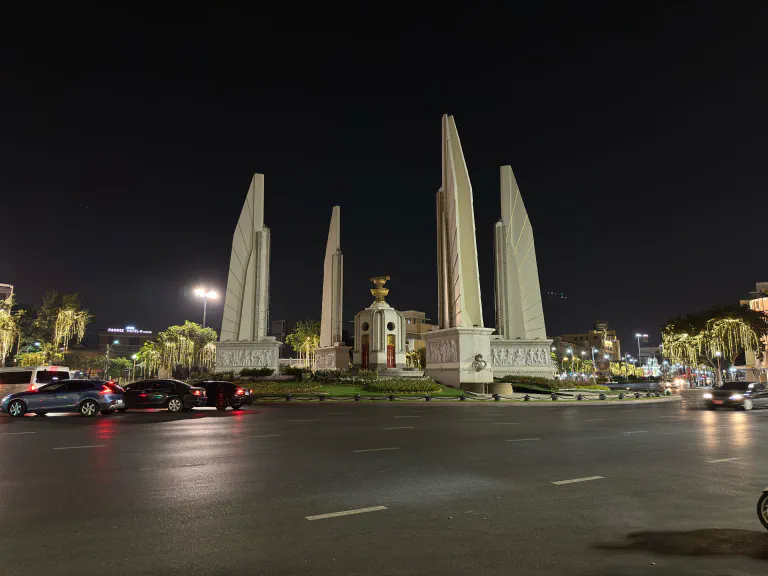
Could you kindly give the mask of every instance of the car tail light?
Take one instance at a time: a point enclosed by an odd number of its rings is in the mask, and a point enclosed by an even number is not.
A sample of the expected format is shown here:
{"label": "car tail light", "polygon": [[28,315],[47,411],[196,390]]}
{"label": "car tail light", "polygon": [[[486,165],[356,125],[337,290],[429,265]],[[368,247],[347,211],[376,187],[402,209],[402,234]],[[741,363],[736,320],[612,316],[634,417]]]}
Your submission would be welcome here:
{"label": "car tail light", "polygon": [[30,384],[29,389],[29,391],[34,392],[37,390],[37,386],[34,384]]}
{"label": "car tail light", "polygon": [[200,390],[193,389],[192,388],[191,393],[196,396],[201,396],[201,392]]}
{"label": "car tail light", "polygon": [[244,389],[240,388],[237,388],[235,394],[238,395],[244,395],[245,393]]}
{"label": "car tail light", "polygon": [[147,395],[146,393],[140,393],[139,396],[140,398],[144,398],[148,396]]}
{"label": "car tail light", "polygon": [[100,394],[103,395],[112,393],[112,391],[108,386],[104,385],[103,384]]}

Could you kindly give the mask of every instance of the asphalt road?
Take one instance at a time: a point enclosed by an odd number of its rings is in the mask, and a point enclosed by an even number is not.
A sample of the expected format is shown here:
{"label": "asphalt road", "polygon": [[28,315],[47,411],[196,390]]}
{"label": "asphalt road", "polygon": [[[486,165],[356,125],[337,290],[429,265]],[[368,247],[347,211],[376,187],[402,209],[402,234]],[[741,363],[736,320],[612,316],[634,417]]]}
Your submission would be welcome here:
{"label": "asphalt road", "polygon": [[[768,411],[736,412],[682,410],[678,404],[532,406],[362,402],[301,404],[293,402],[260,406],[240,413],[207,411],[176,415],[158,411],[86,419],[78,416],[29,416],[16,421],[0,415],[0,575],[137,574],[199,575],[536,574],[597,575],[768,574],[768,534],[758,522],[754,508],[762,488],[768,485]],[[340,516],[322,515],[369,508],[375,510]]]}

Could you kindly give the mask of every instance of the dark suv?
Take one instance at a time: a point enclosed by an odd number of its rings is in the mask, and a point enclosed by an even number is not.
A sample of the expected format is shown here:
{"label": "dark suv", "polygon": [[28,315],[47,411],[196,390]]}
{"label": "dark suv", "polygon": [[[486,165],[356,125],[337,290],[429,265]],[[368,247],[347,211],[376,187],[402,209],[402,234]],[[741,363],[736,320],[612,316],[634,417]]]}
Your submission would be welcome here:
{"label": "dark suv", "polygon": [[166,408],[172,412],[179,412],[206,405],[206,392],[204,388],[191,386],[183,382],[170,379],[154,379],[135,382],[126,386],[123,393],[123,398],[126,408]]}
{"label": "dark suv", "polygon": [[768,389],[764,383],[756,382],[726,382],[719,387],[715,387],[711,391],[703,393],[703,398],[708,409],[713,410],[719,407],[740,408],[746,410],[752,410],[753,408],[768,407]]}
{"label": "dark suv", "polygon": [[229,405],[235,410],[239,409],[244,405],[248,405],[252,404],[252,400],[250,391],[243,388],[234,383],[226,381],[204,381],[197,384],[199,386],[205,388],[207,396],[207,405],[210,407],[215,407],[219,410],[225,410]]}

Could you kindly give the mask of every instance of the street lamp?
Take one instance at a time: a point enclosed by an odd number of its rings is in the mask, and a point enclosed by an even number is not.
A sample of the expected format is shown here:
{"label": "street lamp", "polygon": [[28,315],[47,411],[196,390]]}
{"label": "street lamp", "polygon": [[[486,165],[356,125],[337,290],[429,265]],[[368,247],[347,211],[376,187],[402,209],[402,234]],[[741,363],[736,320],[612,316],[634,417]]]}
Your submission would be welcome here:
{"label": "street lamp", "polygon": [[718,376],[717,380],[718,386],[720,385],[721,381],[722,372],[721,371],[721,357],[722,355],[720,351],[715,351],[715,356],[717,357],[718,365]]}
{"label": "street lamp", "polygon": [[207,303],[207,299],[214,299],[218,298],[218,292],[211,290],[210,291],[203,287],[199,287],[194,290],[195,296],[203,298],[204,303],[203,320],[202,325],[204,329],[206,323]]}
{"label": "street lamp", "polygon": [[133,354],[132,356],[133,362],[132,381],[135,380],[135,370],[136,366],[137,354]]}

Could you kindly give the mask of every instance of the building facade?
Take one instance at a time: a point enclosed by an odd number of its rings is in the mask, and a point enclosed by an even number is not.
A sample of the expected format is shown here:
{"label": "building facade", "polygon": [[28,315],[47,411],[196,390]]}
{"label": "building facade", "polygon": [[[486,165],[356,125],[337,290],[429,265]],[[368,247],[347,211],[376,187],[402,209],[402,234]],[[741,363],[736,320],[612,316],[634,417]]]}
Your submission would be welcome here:
{"label": "building facade", "polygon": [[620,341],[617,336],[615,330],[609,329],[607,322],[598,321],[593,324],[593,329],[585,333],[564,334],[553,338],[552,346],[560,360],[567,349],[571,349],[575,355],[580,356],[582,351],[586,357],[591,359],[593,347],[597,350],[594,354],[595,359],[607,359],[611,361],[619,361],[621,357]]}
{"label": "building facade", "polygon": [[13,296],[14,290],[14,285],[8,284],[0,283],[0,300],[5,300]]}
{"label": "building facade", "polygon": [[411,310],[401,312],[405,320],[405,332],[406,347],[408,351],[414,351],[426,347],[426,342],[424,338],[424,334],[438,329],[438,326],[429,323],[424,312]]}
{"label": "building facade", "polygon": [[[763,345],[762,355],[746,354],[745,363],[745,367],[736,367],[745,370],[748,379],[763,380],[768,381],[768,336],[762,339]],[[756,290],[750,293],[748,299],[739,301],[743,305],[747,305],[753,310],[760,312],[768,316],[768,282],[760,282],[756,284]]]}
{"label": "building facade", "polygon": [[132,326],[127,326],[123,328],[111,328],[101,329],[97,331],[97,347],[100,354],[104,354],[108,345],[110,346],[110,358],[122,357],[129,358],[139,351],[145,342],[152,340],[156,337],[152,331],[142,330]]}

